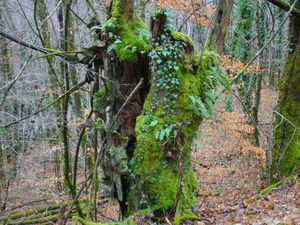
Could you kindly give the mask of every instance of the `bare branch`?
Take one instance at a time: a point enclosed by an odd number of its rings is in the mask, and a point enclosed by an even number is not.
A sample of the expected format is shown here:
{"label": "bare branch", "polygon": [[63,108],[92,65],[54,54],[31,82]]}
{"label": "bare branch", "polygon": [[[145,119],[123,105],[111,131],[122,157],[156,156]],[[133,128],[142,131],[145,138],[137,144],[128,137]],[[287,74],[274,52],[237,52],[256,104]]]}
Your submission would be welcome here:
{"label": "bare branch", "polygon": [[[288,3],[282,0],[266,0],[269,2],[273,4],[286,11],[290,11],[289,10],[291,7],[292,6]],[[291,14],[295,16],[300,17],[300,10],[296,8],[293,8]]]}
{"label": "bare branch", "polygon": [[280,25],[279,26],[275,33],[269,38],[259,50],[242,69],[232,80],[231,83],[232,84],[236,83],[238,80],[249,67],[257,58],[258,57],[261,55],[264,50],[271,42],[276,36],[282,28],[286,22],[288,18],[291,14],[295,8],[295,6],[298,0],[295,0],[293,4],[291,5],[289,10],[287,14]]}

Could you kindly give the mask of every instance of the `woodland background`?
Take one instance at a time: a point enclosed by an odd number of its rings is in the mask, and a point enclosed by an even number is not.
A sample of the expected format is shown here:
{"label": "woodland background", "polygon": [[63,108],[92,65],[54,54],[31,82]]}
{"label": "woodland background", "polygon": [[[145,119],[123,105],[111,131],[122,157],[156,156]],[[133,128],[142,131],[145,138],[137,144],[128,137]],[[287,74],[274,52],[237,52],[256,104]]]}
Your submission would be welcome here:
{"label": "woodland background", "polygon": [[[230,83],[237,75],[242,77],[223,92],[220,86],[215,87],[218,97],[214,99],[214,109],[199,104],[202,123],[192,142],[191,161],[199,183],[196,189],[196,205],[193,212],[200,217],[195,221],[183,221],[182,224],[300,224],[300,195],[299,168],[296,164],[286,170],[277,169],[287,157],[285,152],[293,152],[293,157],[299,159],[298,137],[299,105],[285,106],[282,95],[293,96],[285,98],[286,102],[299,99],[299,52],[299,33],[300,3],[296,3],[297,8],[287,13],[294,2],[255,0],[219,0],[166,0],[162,1],[136,0],[134,7],[135,14],[148,25],[156,8],[167,8],[172,29],[182,32],[190,37],[200,52],[208,46],[217,49],[218,65]],[[98,37],[97,28],[110,18],[115,2],[103,0],[75,0],[71,1],[57,0],[1,0],[0,5],[0,192],[0,224],[72,224],[72,215],[80,215],[78,206],[84,210],[86,220],[97,222],[115,222],[121,219],[119,204],[120,200],[119,191],[115,190],[115,196],[106,196],[105,172],[97,164],[97,150],[101,151],[102,125],[91,109],[102,85],[101,74],[95,77],[95,64],[90,67],[88,56],[82,64],[73,59],[84,52],[95,52],[103,43]],[[151,221],[139,218],[135,220],[135,224],[173,224],[173,215],[168,213]],[[220,4],[228,4],[221,16],[221,28],[216,25]],[[130,84],[123,102],[127,99],[135,85]],[[290,130],[283,139],[278,136],[280,130]],[[292,78],[288,80],[289,85],[285,89],[284,78],[290,74]],[[79,88],[69,95],[65,93],[73,87]],[[296,153],[289,148],[296,145]],[[92,181],[87,180],[94,171]],[[22,45],[21,41],[32,46]]]}

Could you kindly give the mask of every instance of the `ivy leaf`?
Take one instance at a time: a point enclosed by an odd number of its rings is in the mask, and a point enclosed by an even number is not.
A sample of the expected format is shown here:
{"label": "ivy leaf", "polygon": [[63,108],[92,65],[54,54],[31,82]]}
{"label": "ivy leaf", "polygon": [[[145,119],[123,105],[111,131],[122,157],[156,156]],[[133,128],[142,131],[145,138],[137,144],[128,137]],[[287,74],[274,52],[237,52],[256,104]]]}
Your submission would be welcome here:
{"label": "ivy leaf", "polygon": [[102,30],[104,28],[101,26],[94,26],[90,29],[93,30]]}
{"label": "ivy leaf", "polygon": [[112,45],[109,45],[107,49],[107,53],[109,53],[115,49],[116,45],[114,44],[110,44]]}
{"label": "ivy leaf", "polygon": [[162,130],[159,135],[159,140],[162,141],[164,140],[165,134],[165,130]]}
{"label": "ivy leaf", "polygon": [[118,39],[113,43],[115,44],[119,44],[123,42],[119,39]]}
{"label": "ivy leaf", "polygon": [[151,127],[154,127],[158,122],[158,120],[153,120],[150,124]]}
{"label": "ivy leaf", "polygon": [[193,144],[195,144],[199,150],[203,148],[203,147],[202,143],[198,140],[194,138],[193,140]]}
{"label": "ivy leaf", "polygon": [[157,59],[156,62],[157,64],[161,64],[162,62],[162,60],[161,59]]}
{"label": "ivy leaf", "polygon": [[137,47],[135,46],[134,46],[131,51],[133,53],[135,53],[137,51]]}
{"label": "ivy leaf", "polygon": [[155,133],[155,137],[157,141],[159,139],[160,131],[156,131]]}

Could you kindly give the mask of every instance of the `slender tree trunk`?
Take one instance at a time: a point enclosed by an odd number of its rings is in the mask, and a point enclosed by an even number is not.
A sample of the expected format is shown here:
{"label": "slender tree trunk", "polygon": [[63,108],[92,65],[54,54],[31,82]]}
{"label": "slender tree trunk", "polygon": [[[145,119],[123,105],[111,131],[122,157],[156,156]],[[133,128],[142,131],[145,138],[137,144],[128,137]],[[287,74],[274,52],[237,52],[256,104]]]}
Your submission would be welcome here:
{"label": "slender tree trunk", "polygon": [[[9,153],[9,155],[6,154],[7,150],[6,144],[2,144],[2,137],[0,141],[1,146],[0,147],[0,212],[6,208],[6,197],[8,189],[8,186],[10,178],[5,172],[5,167],[7,163],[8,165],[9,159],[7,158],[11,158],[11,162],[13,165],[13,169],[14,171],[17,163],[17,157],[14,152]],[[0,71],[2,76],[2,80],[8,82],[12,80],[13,74],[13,70],[12,70],[9,58],[10,58],[10,54],[8,46],[8,41],[3,37],[0,41],[0,48],[1,64]],[[7,2],[5,1],[2,9],[2,5],[0,5],[0,30],[5,30],[4,24],[4,20],[2,12],[7,9]],[[13,105],[15,104],[13,101],[12,107],[10,104],[6,103],[1,98],[2,105],[1,103],[0,109],[4,111],[9,112],[11,108],[13,108],[17,108]],[[1,136],[4,131],[0,131]],[[6,96],[0,96],[4,98]]]}
{"label": "slender tree trunk", "polygon": [[220,0],[217,8],[215,17],[214,26],[212,30],[212,32],[208,41],[208,46],[212,48],[216,49],[219,54],[222,54],[224,50],[225,46],[225,42],[228,28],[230,24],[230,22],[233,5],[234,0]]}
{"label": "slender tree trunk", "polygon": [[[257,74],[255,92],[253,105],[252,110],[254,130],[254,142],[255,146],[260,146],[259,137],[260,136],[258,127],[259,125],[259,119],[258,117],[259,109],[261,94],[262,82],[263,78],[263,74],[262,72]],[[266,38],[266,14],[267,16],[266,7],[267,7],[265,2],[259,2],[258,0],[256,10],[256,28],[258,40],[258,48],[260,48],[264,45]],[[261,57],[260,55],[258,59],[259,65],[257,66],[261,67],[262,65],[261,61]]]}
{"label": "slender tree trunk", "polygon": [[[49,24],[47,19],[48,17],[47,7],[45,1],[43,0],[35,0],[34,3],[35,7],[34,14],[36,25],[36,27],[38,31],[38,35],[43,47],[46,48],[51,48],[51,44],[50,29]],[[51,85],[51,89],[53,90],[52,98],[55,99],[60,95],[58,94],[62,91],[60,88],[61,86],[59,78],[54,67],[54,61],[53,57],[46,57],[46,59],[48,66],[48,74]],[[62,123],[61,122],[61,114],[62,108],[61,104],[55,104],[54,106],[57,123],[58,124]]]}
{"label": "slender tree trunk", "polygon": [[[236,12],[233,14],[237,16],[237,18],[232,19],[237,21],[236,28],[235,26],[233,38],[231,42],[231,47],[230,51],[233,56],[240,60],[244,63],[251,59],[254,54],[251,44],[252,40],[254,37],[254,26],[255,4],[251,1],[241,0],[236,2],[237,3]],[[256,75],[253,73],[242,74],[240,81],[240,87],[238,90],[241,98],[243,102],[246,107],[246,109],[251,110],[253,99],[252,95],[255,88],[255,79]]]}
{"label": "slender tree trunk", "polygon": [[[73,51],[76,50],[75,37],[75,30],[74,21],[72,15],[70,15],[69,22],[69,45],[69,51]],[[82,109],[80,92],[78,91],[73,94],[73,101],[75,116],[78,118],[83,118],[83,113]],[[75,67],[70,67],[70,77],[72,86],[76,86],[78,83],[78,75]]]}

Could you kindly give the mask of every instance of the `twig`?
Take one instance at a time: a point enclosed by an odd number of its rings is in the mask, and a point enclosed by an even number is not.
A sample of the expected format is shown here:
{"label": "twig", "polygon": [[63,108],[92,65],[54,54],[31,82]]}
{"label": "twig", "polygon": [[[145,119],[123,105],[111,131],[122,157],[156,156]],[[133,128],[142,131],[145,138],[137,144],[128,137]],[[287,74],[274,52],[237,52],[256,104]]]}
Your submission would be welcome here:
{"label": "twig", "polygon": [[[291,8],[290,4],[282,0],[266,0],[269,2],[273,4],[286,11],[287,11]],[[291,12],[291,14],[300,18],[300,10],[296,8],[293,8]]]}
{"label": "twig", "polygon": [[7,96],[10,90],[19,78],[20,78],[28,63],[32,57],[32,54],[30,54],[30,55],[26,61],[23,65],[17,76],[15,77],[9,85],[9,86],[5,92],[1,102],[0,104],[0,108],[1,108],[6,99]]}
{"label": "twig", "polygon": [[284,19],[276,31],[265,43],[259,50],[242,69],[237,76],[232,79],[231,84],[233,84],[237,82],[238,80],[244,73],[254,61],[257,57],[261,55],[263,51],[270,43],[276,36],[285,24],[288,18],[291,14],[298,0],[295,0]]}
{"label": "twig", "polygon": [[[83,190],[88,181],[93,177],[93,173],[95,170],[100,164],[100,154],[103,154],[102,150],[106,142],[107,138],[108,137],[105,137],[101,144],[100,149],[99,147],[99,152],[95,161],[94,169],[92,171],[85,180],[82,184],[82,185],[78,192],[77,193],[76,197],[75,197],[70,205],[70,208],[66,214],[65,219],[66,220],[69,216],[76,201],[77,201]],[[107,129],[110,129],[119,116],[122,111],[127,104],[135,94],[143,82],[143,77],[133,90],[123,104],[114,118],[111,122],[107,127]]]}
{"label": "twig", "polygon": [[0,32],[0,36],[4,37],[10,40],[23,46],[39,52],[46,54],[51,53],[48,51],[44,48],[37,47],[31,44],[27,43],[12,36],[1,31]]}
{"label": "twig", "polygon": [[72,93],[78,89],[82,86],[88,82],[85,80],[83,81],[82,81],[73,87],[56,99],[55,100],[44,107],[38,110],[31,114],[20,119],[2,126],[0,126],[0,128],[7,128],[11,126],[19,123],[20,122],[30,118],[44,111],[52,106],[56,103],[58,102],[67,95],[71,94]]}

